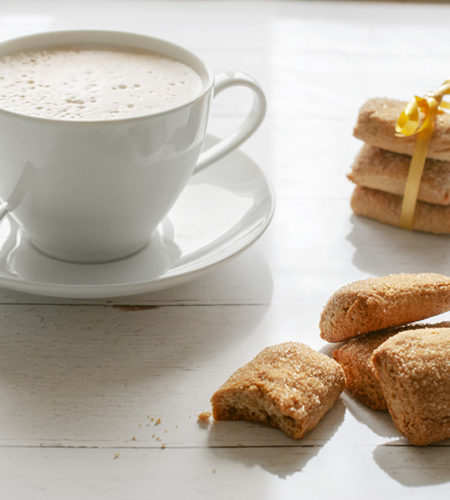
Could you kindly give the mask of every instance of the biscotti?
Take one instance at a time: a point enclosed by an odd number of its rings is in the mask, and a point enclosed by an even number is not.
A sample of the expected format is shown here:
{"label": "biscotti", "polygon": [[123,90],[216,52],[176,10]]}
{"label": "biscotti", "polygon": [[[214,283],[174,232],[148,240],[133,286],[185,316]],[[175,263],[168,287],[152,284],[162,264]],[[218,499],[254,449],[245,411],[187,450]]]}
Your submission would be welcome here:
{"label": "biscotti", "polygon": [[263,423],[280,429],[293,439],[299,439],[316,426],[319,421],[334,404],[344,388],[344,374],[339,364],[324,354],[315,351],[304,344],[293,342],[287,342],[264,349],[251,361],[236,371],[213,395],[211,399],[214,420],[244,420]]}
{"label": "biscotti", "polygon": [[[396,136],[395,128],[398,118],[405,107],[407,103],[406,102],[385,98],[374,98],[367,101],[361,108],[359,112],[357,123],[354,129],[354,135],[368,144],[377,147],[394,152],[403,154],[412,155],[415,147],[416,136],[400,137]],[[441,160],[450,161],[450,114],[446,113],[442,113],[437,116],[435,127],[428,151],[426,157]]]}
{"label": "biscotti", "polygon": [[402,326],[370,333],[364,335],[350,340],[344,345],[333,351],[333,358],[340,364],[344,371],[346,382],[346,389],[367,406],[375,410],[386,410],[387,407],[380,384],[376,375],[374,366],[372,362],[372,356],[375,350],[388,339],[401,332],[408,330],[440,328],[450,328],[450,322],[443,322],[435,324],[426,324],[406,325]]}
{"label": "biscotti", "polygon": [[356,281],[339,289],[332,295],[323,309],[319,325],[322,338],[330,342],[340,342],[370,332],[418,321],[450,310],[450,277],[432,273],[410,274],[402,273]]}
{"label": "biscotti", "polygon": [[406,331],[393,336],[375,350],[372,359],[391,417],[399,430],[414,445],[424,445],[450,438],[450,329],[446,328],[436,329]]}
{"label": "biscotti", "polygon": [[[400,221],[402,201],[402,197],[381,191],[360,186],[356,186],[351,199],[351,206],[354,213],[358,215],[364,216],[389,225],[400,227]],[[439,205],[418,201],[416,205],[413,223],[414,230],[439,234],[450,234],[450,205]]]}
{"label": "biscotti", "polygon": [[395,334],[385,330],[377,332],[370,333],[358,338],[352,339],[346,344],[340,348],[333,351],[333,358],[340,364],[344,371],[346,381],[345,386],[352,394],[367,406],[375,410],[386,410],[387,406],[372,363],[372,357],[374,350],[378,347],[390,337]]}
{"label": "biscotti", "polygon": [[[365,144],[364,144],[356,157],[351,170],[347,177],[356,184],[362,186],[391,193],[403,197],[411,159],[408,155],[395,153]],[[428,159],[425,164],[417,199],[431,204],[450,205],[450,162]]]}

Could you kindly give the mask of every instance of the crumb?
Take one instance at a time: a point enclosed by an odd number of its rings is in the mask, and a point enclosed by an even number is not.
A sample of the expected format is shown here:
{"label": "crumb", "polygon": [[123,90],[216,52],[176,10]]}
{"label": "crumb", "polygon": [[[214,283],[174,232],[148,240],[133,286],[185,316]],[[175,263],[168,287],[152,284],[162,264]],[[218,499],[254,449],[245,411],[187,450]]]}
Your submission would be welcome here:
{"label": "crumb", "polygon": [[204,411],[206,412],[202,412],[198,415],[197,420],[200,423],[209,423],[210,418],[212,415],[213,414],[209,411]]}
{"label": "crumb", "polygon": [[165,444],[161,444],[161,449],[165,449],[166,447],[166,445]]}
{"label": "crumb", "polygon": [[142,424],[141,423],[138,425],[140,429],[141,427],[142,429]]}
{"label": "crumb", "polygon": [[161,440],[161,438],[160,437],[156,437],[156,440],[160,442]]}
{"label": "crumb", "polygon": [[216,473],[216,469],[212,469],[212,474],[215,474]]}
{"label": "crumb", "polygon": [[132,441],[136,441],[136,436],[133,435],[131,438]]}
{"label": "crumb", "polygon": [[167,433],[169,431],[166,429],[165,428],[164,433]]}
{"label": "crumb", "polygon": [[155,434],[152,434],[152,438],[155,438]]}
{"label": "crumb", "polygon": [[155,421],[155,425],[157,425],[161,424],[161,419],[159,418]]}
{"label": "crumb", "polygon": [[120,456],[120,454],[119,453],[115,453],[113,457],[114,460],[119,458]]}
{"label": "crumb", "polygon": [[147,417],[148,419],[149,417],[152,422],[154,421],[154,417],[152,417],[150,418],[148,415]]}

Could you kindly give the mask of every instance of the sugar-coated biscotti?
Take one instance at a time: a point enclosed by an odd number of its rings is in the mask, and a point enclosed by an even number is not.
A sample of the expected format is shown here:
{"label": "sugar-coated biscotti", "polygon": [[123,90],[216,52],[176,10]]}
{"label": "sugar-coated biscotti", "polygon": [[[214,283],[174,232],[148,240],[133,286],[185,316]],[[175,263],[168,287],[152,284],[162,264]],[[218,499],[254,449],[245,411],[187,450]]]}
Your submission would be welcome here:
{"label": "sugar-coated biscotti", "polygon": [[[400,220],[402,201],[402,197],[382,191],[356,185],[351,200],[351,208],[356,215],[364,216],[389,225],[400,227]],[[439,205],[418,201],[416,205],[413,223],[413,229],[419,231],[440,234],[450,234],[450,205]]]}
{"label": "sugar-coated biscotti", "polygon": [[387,407],[380,384],[376,375],[372,359],[373,352],[388,339],[402,331],[428,328],[450,328],[450,322],[443,322],[435,324],[426,324],[406,325],[402,326],[369,333],[359,337],[350,340],[344,345],[333,351],[333,358],[340,364],[344,371],[346,380],[346,388],[357,398],[363,403],[374,410],[386,410]]}
{"label": "sugar-coated biscotti", "polygon": [[391,417],[399,430],[414,445],[424,445],[450,438],[450,328],[423,329],[402,332],[390,338],[374,351],[373,362]]}
{"label": "sugar-coated biscotti", "polygon": [[319,421],[334,404],[344,388],[344,374],[339,364],[324,354],[315,351],[304,344],[293,342],[289,342],[265,348],[255,358],[232,374],[228,380],[214,393],[211,399],[214,420],[245,420],[263,423],[280,429],[292,438],[299,439],[316,426]]}
{"label": "sugar-coated biscotti", "polygon": [[[355,159],[351,171],[347,177],[356,184],[373,189],[379,190],[402,196],[404,192],[406,181],[408,175],[411,157],[407,155],[395,153],[365,144],[364,144]],[[450,205],[450,162],[428,159],[425,164],[417,199],[428,203],[446,205]]]}
{"label": "sugar-coated biscotti", "polygon": [[[406,102],[385,98],[371,98],[360,108],[357,123],[354,129],[354,135],[368,144],[390,151],[409,155],[413,154],[416,140],[416,136],[400,137],[396,137],[395,126],[399,116],[403,110],[407,103]],[[428,157],[440,160],[450,161],[450,113],[442,113],[437,116],[435,128],[427,154]]]}
{"label": "sugar-coated biscotti", "polygon": [[354,282],[339,289],[330,297],[321,314],[320,325],[321,337],[330,342],[340,342],[370,332],[418,321],[450,310],[450,277],[444,275],[431,273],[410,274],[403,273],[367,279]]}

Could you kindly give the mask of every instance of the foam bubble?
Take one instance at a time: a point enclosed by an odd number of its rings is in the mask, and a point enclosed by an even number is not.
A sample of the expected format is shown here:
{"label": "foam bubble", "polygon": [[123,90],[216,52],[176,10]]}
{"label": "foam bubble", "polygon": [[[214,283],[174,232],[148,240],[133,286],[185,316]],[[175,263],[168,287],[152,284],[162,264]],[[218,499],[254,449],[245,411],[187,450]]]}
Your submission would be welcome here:
{"label": "foam bubble", "polygon": [[150,52],[100,49],[66,49],[23,52],[0,57],[0,107],[21,113],[50,118],[60,118],[76,120],[97,120],[135,116],[156,112],[186,101],[198,94],[202,87],[202,82],[198,74],[184,64]]}

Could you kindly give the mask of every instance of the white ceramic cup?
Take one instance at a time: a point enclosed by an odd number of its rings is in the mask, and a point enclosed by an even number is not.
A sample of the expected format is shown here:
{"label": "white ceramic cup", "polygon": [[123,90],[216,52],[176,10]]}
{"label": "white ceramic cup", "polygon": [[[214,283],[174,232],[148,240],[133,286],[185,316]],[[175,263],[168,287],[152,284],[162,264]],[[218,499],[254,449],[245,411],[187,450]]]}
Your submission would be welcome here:
{"label": "white ceramic cup", "polygon": [[[53,257],[74,262],[100,262],[114,260],[133,254],[147,244],[153,231],[173,205],[192,175],[206,167],[241,144],[258,128],[265,114],[266,102],[263,92],[256,81],[244,73],[230,72],[214,76],[208,67],[195,55],[183,48],[163,40],[136,34],[106,31],[65,31],[37,34],[0,43],[0,55],[20,51],[65,45],[110,46],[147,49],[178,60],[194,69],[203,80],[203,89],[199,95],[171,109],[135,118],[95,121],[80,121],[40,118],[0,109],[0,198],[4,201],[0,214],[8,212],[23,226],[31,242],[43,252]],[[235,132],[208,150],[202,152],[212,97],[232,86],[245,86],[253,91],[253,106],[247,117]]]}

